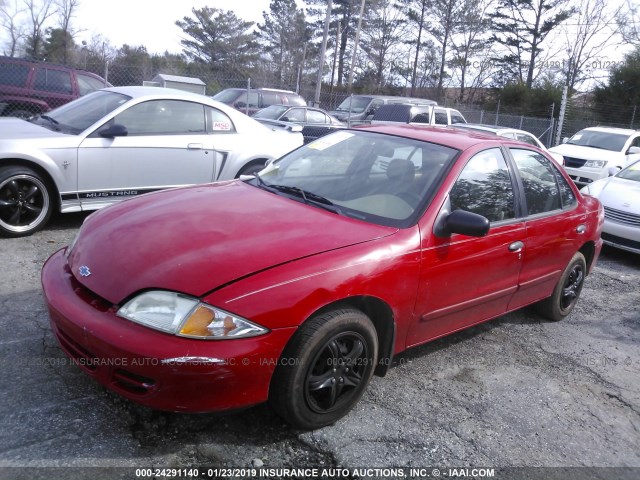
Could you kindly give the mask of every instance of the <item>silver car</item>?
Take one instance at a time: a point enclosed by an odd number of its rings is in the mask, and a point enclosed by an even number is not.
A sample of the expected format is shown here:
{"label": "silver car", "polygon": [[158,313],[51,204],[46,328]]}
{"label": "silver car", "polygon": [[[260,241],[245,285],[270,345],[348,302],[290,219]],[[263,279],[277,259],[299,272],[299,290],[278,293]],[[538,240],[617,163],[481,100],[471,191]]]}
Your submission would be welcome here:
{"label": "silver car", "polygon": [[608,178],[597,180],[582,188],[581,192],[598,198],[604,206],[605,217],[602,238],[604,243],[618,248],[640,254],[640,161],[636,161],[620,171],[614,176]]}
{"label": "silver car", "polygon": [[26,121],[18,118],[0,118],[0,234],[13,237],[28,235],[43,227],[55,209],[64,213],[99,209],[118,201],[161,189],[231,179],[261,170],[265,164],[302,145],[302,133],[266,127],[232,108],[204,96],[176,90],[153,87],[117,87],[97,91],[52,111]]}

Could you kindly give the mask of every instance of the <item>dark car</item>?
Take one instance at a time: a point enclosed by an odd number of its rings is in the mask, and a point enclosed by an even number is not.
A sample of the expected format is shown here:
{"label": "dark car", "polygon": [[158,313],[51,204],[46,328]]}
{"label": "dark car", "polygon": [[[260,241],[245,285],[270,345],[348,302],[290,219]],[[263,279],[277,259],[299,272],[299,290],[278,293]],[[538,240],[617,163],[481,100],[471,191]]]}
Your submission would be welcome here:
{"label": "dark car", "polygon": [[345,124],[321,109],[309,107],[304,107],[281,105],[273,105],[256,112],[253,116],[254,119],[266,125],[276,126],[286,128],[292,124],[301,125],[305,144],[327,134],[337,129],[346,128]]}
{"label": "dark car", "polygon": [[307,104],[304,98],[292,91],[266,88],[251,89],[241,88],[228,88],[216,94],[213,99],[233,107],[248,115],[252,115],[259,110],[272,105],[283,105],[306,106]]}
{"label": "dark car", "polygon": [[[587,274],[593,269],[602,247],[603,207],[596,198],[581,195],[562,168],[540,149],[514,140],[445,128],[383,125],[334,132],[289,153],[252,177],[146,194],[88,216],[72,245],[55,253],[43,267],[42,280],[54,334],[63,349],[88,375],[128,399],[153,408],[184,412],[229,411],[268,401],[286,421],[309,430],[330,424],[347,414],[362,396],[373,374],[384,375],[399,352],[533,304],[548,320],[561,321],[575,308]],[[531,333],[536,346],[555,330],[541,326]],[[384,172],[374,166],[382,160],[389,163]]]}
{"label": "dark car", "polygon": [[0,115],[27,118],[56,108],[88,93],[107,87],[112,86],[99,76],[89,72],[75,69],[65,66],[10,57],[0,57]]}

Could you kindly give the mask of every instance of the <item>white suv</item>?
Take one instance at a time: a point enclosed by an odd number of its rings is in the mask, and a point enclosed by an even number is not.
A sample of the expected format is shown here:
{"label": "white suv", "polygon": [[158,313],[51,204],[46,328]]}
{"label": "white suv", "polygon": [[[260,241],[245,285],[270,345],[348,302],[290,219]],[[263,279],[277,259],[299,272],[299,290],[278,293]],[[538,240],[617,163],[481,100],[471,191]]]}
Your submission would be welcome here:
{"label": "white suv", "polygon": [[582,186],[588,185],[594,181],[614,174],[632,161],[640,159],[640,131],[626,129],[606,127],[592,127],[581,130],[563,144],[551,148],[550,151],[563,155],[565,162],[565,168],[567,172],[577,185]]}

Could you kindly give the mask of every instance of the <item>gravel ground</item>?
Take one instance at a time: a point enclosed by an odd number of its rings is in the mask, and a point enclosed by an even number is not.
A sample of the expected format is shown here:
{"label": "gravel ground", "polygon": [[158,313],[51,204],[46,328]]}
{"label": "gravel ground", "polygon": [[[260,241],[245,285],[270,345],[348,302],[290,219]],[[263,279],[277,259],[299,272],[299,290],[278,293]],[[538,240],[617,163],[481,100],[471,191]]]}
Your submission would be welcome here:
{"label": "gravel ground", "polygon": [[[526,309],[400,355],[385,378],[374,377],[360,404],[346,417],[332,427],[310,432],[295,431],[264,405],[226,416],[172,414],[153,411],[133,404],[104,389],[68,362],[52,336],[40,289],[39,272],[46,257],[72,240],[85,215],[69,214],[55,218],[46,230],[22,239],[0,239],[0,327],[0,364],[4,373],[0,378],[0,478],[54,478],[52,471],[7,467],[108,466],[183,468],[206,465],[212,467],[360,467],[425,466],[640,467],[640,287],[640,256],[605,247],[595,272],[588,277],[578,308],[565,321],[551,324]],[[81,478],[73,469],[65,469],[64,478]]]}

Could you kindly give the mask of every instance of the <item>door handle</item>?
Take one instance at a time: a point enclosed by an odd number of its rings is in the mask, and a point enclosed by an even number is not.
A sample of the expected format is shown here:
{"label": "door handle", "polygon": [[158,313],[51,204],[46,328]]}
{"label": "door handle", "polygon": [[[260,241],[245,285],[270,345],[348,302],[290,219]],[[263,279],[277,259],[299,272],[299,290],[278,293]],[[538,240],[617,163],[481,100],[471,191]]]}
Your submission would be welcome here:
{"label": "door handle", "polygon": [[186,147],[190,150],[195,150],[202,149],[203,147],[203,145],[199,143],[189,143]]}
{"label": "door handle", "polygon": [[576,227],[576,232],[579,234],[584,234],[586,230],[586,226],[583,224],[581,224]]}
{"label": "door handle", "polygon": [[509,248],[509,251],[515,252],[519,252],[523,249],[524,245],[525,244],[521,241],[517,241],[512,243],[511,243],[508,248]]}

